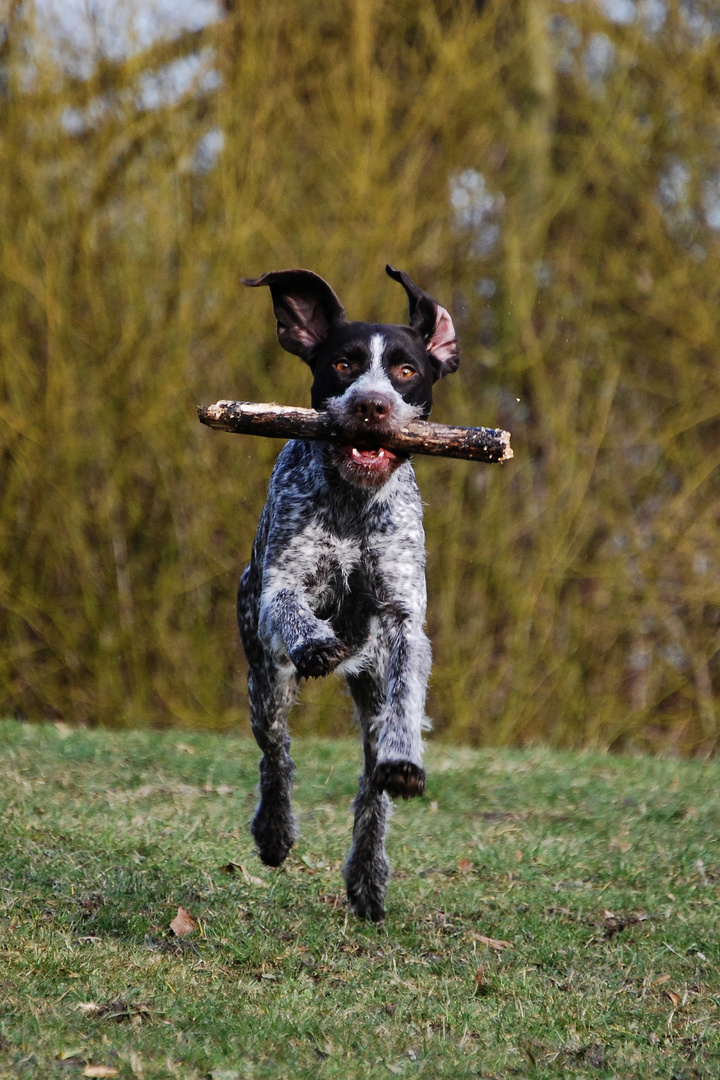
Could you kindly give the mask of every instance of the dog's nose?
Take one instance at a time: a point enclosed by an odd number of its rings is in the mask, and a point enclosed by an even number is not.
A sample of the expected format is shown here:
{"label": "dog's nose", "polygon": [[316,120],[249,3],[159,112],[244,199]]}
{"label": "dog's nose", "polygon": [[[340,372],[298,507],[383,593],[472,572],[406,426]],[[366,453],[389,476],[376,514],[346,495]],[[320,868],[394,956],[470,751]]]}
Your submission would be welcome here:
{"label": "dog's nose", "polygon": [[392,410],[392,404],[389,398],[379,393],[359,395],[354,401],[352,409],[355,419],[367,424],[378,424],[388,419]]}

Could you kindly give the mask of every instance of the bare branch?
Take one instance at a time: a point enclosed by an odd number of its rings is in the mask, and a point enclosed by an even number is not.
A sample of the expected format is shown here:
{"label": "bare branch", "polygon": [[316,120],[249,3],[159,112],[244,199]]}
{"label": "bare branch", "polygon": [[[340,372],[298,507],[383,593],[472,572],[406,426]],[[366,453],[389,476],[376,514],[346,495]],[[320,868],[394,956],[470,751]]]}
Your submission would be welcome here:
{"label": "bare branch", "polygon": [[222,400],[212,405],[197,407],[199,421],[210,427],[231,432],[277,438],[294,438],[326,440],[366,448],[385,448],[395,452],[412,453],[495,463],[501,463],[513,458],[509,433],[500,429],[459,427],[415,420],[395,434],[350,433],[339,428],[327,413],[312,409],[226,400]]}

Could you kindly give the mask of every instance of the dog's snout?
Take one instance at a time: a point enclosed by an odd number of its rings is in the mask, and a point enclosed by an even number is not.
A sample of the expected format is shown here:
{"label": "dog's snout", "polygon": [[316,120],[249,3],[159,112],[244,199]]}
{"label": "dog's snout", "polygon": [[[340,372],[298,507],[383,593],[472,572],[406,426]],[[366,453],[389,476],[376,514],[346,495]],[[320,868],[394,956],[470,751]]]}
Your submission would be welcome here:
{"label": "dog's snout", "polygon": [[391,417],[393,405],[389,397],[383,394],[375,392],[361,394],[355,397],[352,404],[352,412],[355,419],[363,423],[378,424],[385,422]]}

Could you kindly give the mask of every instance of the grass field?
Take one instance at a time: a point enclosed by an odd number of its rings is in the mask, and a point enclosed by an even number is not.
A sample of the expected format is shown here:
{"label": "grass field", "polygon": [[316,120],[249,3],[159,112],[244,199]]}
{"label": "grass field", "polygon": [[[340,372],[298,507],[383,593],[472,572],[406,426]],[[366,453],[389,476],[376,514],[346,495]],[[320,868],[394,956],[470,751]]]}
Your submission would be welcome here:
{"label": "grass field", "polygon": [[[0,723],[0,794],[4,821],[0,870],[0,1075],[12,1078],[101,1076],[235,1080],[265,1077],[611,1077],[716,1078],[720,1073],[718,903],[720,876],[720,768],[716,763],[562,754],[546,751],[472,751],[431,744],[427,797],[397,807],[388,847],[394,867],[384,927],[360,923],[349,913],[342,896],[341,863],[349,841],[358,752],[353,741],[302,740],[295,745],[302,838],[282,871],[267,870],[254,855],[246,824],[253,808],[257,752],[249,740],[201,735],[90,731]],[[196,931],[175,938],[168,927],[181,905],[196,919]]]}

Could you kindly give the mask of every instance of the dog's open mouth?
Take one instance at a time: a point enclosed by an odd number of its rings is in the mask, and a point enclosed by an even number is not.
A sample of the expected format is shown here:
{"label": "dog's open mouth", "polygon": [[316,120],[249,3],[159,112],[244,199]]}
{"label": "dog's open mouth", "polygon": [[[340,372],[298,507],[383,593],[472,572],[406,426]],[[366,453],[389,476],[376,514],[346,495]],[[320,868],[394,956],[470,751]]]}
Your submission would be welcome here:
{"label": "dog's open mouth", "polygon": [[384,468],[387,463],[397,460],[398,456],[391,451],[384,448],[372,449],[360,449],[348,446],[340,448],[344,456],[354,464],[367,468],[374,469]]}
{"label": "dog's open mouth", "polygon": [[336,445],[336,462],[344,476],[350,481],[361,486],[380,484],[386,480],[405,459],[402,455],[397,454],[385,448],[369,449],[361,449],[348,445]]}

